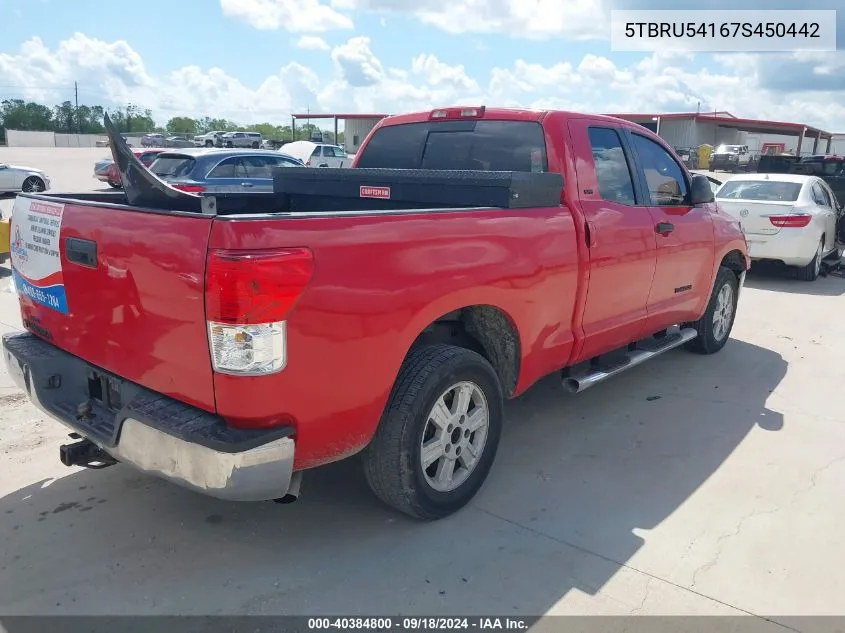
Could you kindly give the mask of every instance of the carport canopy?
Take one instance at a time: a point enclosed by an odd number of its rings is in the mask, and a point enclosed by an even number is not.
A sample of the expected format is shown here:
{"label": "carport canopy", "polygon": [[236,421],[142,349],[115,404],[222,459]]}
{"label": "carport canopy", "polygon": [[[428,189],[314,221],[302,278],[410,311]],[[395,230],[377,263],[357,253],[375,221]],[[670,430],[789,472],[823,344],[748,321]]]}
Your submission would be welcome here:
{"label": "carport canopy", "polygon": [[692,119],[697,122],[715,123],[718,127],[733,129],[754,134],[769,134],[793,136],[798,138],[797,153],[800,155],[804,140],[808,136],[814,139],[812,154],[818,153],[819,142],[823,140],[827,141],[825,153],[830,153],[832,141],[834,134],[808,124],[751,119],[735,117],[728,112],[716,112],[711,113],[623,114],[613,114],[609,115],[640,124],[657,122],[658,131],[660,120]]}

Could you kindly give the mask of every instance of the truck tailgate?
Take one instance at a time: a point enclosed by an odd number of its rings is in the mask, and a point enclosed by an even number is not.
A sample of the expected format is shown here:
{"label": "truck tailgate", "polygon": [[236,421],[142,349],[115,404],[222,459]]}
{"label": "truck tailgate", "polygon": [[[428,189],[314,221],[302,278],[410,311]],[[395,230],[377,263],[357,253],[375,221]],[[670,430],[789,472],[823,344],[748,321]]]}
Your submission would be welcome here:
{"label": "truck tailgate", "polygon": [[214,408],[213,380],[205,321],[204,280],[207,247],[212,221],[211,216],[167,214],[56,198],[19,196],[15,202],[12,218],[11,255],[14,279],[21,301],[22,318],[26,328],[60,348],[118,376],[211,412]]}

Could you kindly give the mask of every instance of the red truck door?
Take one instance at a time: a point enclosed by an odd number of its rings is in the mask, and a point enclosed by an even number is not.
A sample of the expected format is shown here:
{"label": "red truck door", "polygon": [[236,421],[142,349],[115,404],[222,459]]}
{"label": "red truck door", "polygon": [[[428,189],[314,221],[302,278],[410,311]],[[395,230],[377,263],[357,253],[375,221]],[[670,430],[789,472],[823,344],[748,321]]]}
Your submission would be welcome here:
{"label": "red truck door", "polygon": [[576,362],[610,351],[645,335],[646,306],[656,265],[656,238],[652,216],[644,200],[638,199],[634,183],[635,165],[620,130],[603,120],[573,119],[568,123],[577,175],[577,201],[588,225],[589,283],[582,321],[584,343],[576,358]]}
{"label": "red truck door", "polygon": [[713,227],[709,205],[694,207],[689,204],[690,184],[687,173],[670,152],[658,142],[630,129],[627,134],[637,161],[637,173],[642,191],[647,196],[657,243],[657,265],[648,300],[648,334],[679,323],[698,319],[709,297],[715,258]]}

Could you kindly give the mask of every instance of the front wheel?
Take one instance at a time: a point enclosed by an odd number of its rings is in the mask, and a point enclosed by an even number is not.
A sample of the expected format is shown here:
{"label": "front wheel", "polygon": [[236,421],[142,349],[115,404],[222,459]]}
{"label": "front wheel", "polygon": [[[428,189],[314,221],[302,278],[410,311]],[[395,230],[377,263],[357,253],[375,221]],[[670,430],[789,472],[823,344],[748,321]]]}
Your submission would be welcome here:
{"label": "front wheel", "polygon": [[717,274],[713,290],[704,314],[697,322],[687,324],[697,330],[698,336],[687,343],[686,348],[696,353],[703,354],[712,354],[721,350],[727,342],[734,322],[736,312],[739,286],[737,278],[733,271],[725,267],[720,267]]}
{"label": "front wheel", "polygon": [[497,375],[488,361],[476,352],[455,346],[439,344],[422,346],[410,352],[402,366],[376,434],[362,454],[365,476],[373,492],[388,505],[418,519],[433,520],[448,516],[466,505],[480,489],[490,470],[497,450],[502,428],[503,395]]}
{"label": "front wheel", "polygon": [[34,176],[26,178],[22,185],[22,191],[26,193],[36,193],[45,191],[46,187],[44,182],[41,178]]}

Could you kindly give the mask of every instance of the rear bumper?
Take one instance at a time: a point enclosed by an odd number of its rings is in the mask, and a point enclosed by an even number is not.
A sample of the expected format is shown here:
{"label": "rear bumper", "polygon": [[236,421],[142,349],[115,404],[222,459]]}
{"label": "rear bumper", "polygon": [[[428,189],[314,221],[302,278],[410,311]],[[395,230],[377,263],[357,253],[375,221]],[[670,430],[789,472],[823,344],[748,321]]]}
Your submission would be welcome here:
{"label": "rear bumper", "polygon": [[[43,412],[99,446],[116,459],[149,473],[210,496],[234,501],[255,501],[282,498],[287,492],[292,480],[295,445],[290,427],[267,430],[244,430],[231,428],[219,417],[108,374],[85,362],[28,333],[3,334],[2,343],[4,361],[13,380]],[[118,409],[90,396],[92,380],[99,384],[101,379],[106,381],[121,404]]]}
{"label": "rear bumper", "polygon": [[783,228],[775,235],[768,235],[746,234],[749,255],[752,260],[769,260],[780,261],[789,266],[803,267],[809,264],[814,257],[822,235],[809,227],[805,229]]}

